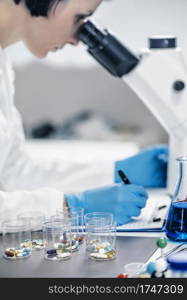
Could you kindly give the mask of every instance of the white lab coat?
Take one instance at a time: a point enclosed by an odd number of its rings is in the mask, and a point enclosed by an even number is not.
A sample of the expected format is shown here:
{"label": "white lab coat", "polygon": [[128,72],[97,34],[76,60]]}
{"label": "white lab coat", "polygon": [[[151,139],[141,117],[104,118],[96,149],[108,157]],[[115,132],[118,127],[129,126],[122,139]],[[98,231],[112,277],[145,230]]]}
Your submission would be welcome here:
{"label": "white lab coat", "polygon": [[24,149],[24,137],[23,128],[20,116],[14,104],[14,75],[7,56],[4,51],[0,47],[0,221],[7,218],[15,216],[22,211],[33,210],[41,210],[47,216],[52,215],[57,211],[55,210],[63,207],[63,192],[52,187],[54,182],[58,182],[60,174],[53,169],[54,172],[43,165],[39,165],[34,163],[27,154]]}

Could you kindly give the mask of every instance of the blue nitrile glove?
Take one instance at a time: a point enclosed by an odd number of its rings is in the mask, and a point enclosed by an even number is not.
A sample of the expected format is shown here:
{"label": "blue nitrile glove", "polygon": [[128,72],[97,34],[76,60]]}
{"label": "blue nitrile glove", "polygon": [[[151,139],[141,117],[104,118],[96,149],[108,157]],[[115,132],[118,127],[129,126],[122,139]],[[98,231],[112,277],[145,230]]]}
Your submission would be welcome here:
{"label": "blue nitrile glove", "polygon": [[132,216],[137,216],[140,214],[141,210],[145,205],[148,197],[147,193],[143,187],[132,184],[114,184],[112,185],[103,187],[90,190],[77,194],[66,194],[65,197],[69,207],[80,207],[84,208],[84,213],[86,214],[92,212],[106,212],[113,213],[116,221],[118,225],[121,225],[130,222]]}
{"label": "blue nitrile glove", "polygon": [[168,149],[167,145],[156,145],[156,146],[148,148],[134,156],[130,157],[126,159],[115,162],[115,177],[114,181],[117,183],[122,181],[118,174],[118,170],[122,170],[133,184],[141,185],[147,188],[157,188],[166,186],[167,171],[168,153]]}

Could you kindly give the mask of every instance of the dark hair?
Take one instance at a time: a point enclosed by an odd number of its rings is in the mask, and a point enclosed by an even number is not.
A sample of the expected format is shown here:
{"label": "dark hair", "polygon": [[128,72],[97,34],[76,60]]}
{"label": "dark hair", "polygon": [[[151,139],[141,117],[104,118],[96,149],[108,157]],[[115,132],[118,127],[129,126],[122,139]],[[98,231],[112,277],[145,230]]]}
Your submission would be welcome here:
{"label": "dark hair", "polygon": [[17,5],[21,2],[24,2],[27,8],[30,12],[31,15],[37,17],[42,16],[47,17],[50,10],[54,5],[56,7],[58,3],[63,1],[65,0],[14,0],[14,1]]}

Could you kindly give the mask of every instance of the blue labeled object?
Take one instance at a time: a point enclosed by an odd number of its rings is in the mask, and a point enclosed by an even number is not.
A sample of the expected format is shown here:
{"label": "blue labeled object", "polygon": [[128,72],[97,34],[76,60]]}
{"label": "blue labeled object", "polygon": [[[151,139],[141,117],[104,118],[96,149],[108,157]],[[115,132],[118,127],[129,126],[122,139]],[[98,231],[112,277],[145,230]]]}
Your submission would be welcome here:
{"label": "blue labeled object", "polygon": [[167,261],[169,264],[170,269],[178,271],[187,271],[187,253],[185,252],[179,252],[172,255],[169,255],[169,258],[168,256]]}

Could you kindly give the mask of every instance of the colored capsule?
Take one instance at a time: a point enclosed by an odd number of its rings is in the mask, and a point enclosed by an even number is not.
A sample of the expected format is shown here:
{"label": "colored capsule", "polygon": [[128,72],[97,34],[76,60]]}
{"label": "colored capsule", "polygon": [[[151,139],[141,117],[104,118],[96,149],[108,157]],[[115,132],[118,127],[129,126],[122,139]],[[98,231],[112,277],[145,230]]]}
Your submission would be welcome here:
{"label": "colored capsule", "polygon": [[47,250],[47,254],[52,255],[52,254],[56,254],[56,249],[49,249],[51,250]]}
{"label": "colored capsule", "polygon": [[14,252],[7,250],[6,252],[5,250],[5,255],[8,257],[14,257]]}
{"label": "colored capsule", "polygon": [[78,239],[79,244],[82,244],[84,239],[83,235],[82,237],[81,235]]}
{"label": "colored capsule", "polygon": [[16,259],[30,256],[31,252],[30,248],[29,250],[27,249],[17,249],[13,248],[15,249],[9,248],[11,249],[6,249],[4,253],[4,257],[10,259]]}
{"label": "colored capsule", "polygon": [[96,259],[100,260],[105,259],[107,259],[108,258],[106,254],[98,253],[90,253],[90,257]]}
{"label": "colored capsule", "polygon": [[62,258],[60,259],[69,258],[71,255],[71,253],[67,252],[68,253],[61,253],[57,255],[57,258]]}
{"label": "colored capsule", "polygon": [[97,240],[91,240],[93,241],[89,241],[89,243],[87,246],[87,251],[90,252],[89,257],[96,260],[110,260],[116,257],[116,253],[112,246],[109,242],[100,242]]}
{"label": "colored capsule", "polygon": [[20,247],[23,248],[31,248],[32,246],[32,241],[28,240],[26,240],[20,244]]}
{"label": "colored capsule", "polygon": [[40,250],[44,248],[46,243],[41,239],[36,239],[38,240],[32,240],[32,249]]}
{"label": "colored capsule", "polygon": [[122,273],[118,275],[117,278],[128,278],[128,274],[124,273]]}
{"label": "colored capsule", "polygon": [[106,246],[104,249],[104,250],[106,253],[111,251],[112,249],[112,247],[110,246]]}
{"label": "colored capsule", "polygon": [[59,255],[64,251],[61,249],[56,249],[56,254]]}
{"label": "colored capsule", "polygon": [[55,249],[62,249],[66,246],[62,243],[55,243],[54,246]]}
{"label": "colored capsule", "polygon": [[112,251],[105,253],[107,254],[107,258],[112,259],[115,257],[116,253],[114,250],[110,250]]}

